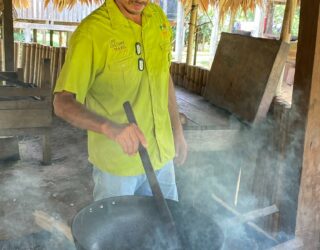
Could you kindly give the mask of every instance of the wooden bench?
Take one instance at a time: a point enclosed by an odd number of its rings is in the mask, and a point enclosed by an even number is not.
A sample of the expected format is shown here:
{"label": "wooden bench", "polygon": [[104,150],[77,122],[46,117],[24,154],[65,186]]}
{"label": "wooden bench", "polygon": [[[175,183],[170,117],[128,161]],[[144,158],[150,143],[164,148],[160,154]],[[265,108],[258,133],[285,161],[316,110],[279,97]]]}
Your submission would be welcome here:
{"label": "wooden bench", "polygon": [[51,77],[50,70],[50,59],[44,59],[42,63],[42,73],[40,86],[25,83],[22,81],[23,77],[23,71],[21,68],[16,72],[0,72],[0,81],[6,81],[7,85],[0,85],[0,136],[36,135],[42,135],[43,137],[42,143],[43,149],[43,164],[51,164],[51,150],[49,141],[51,128],[52,116],[52,94],[50,81]]}

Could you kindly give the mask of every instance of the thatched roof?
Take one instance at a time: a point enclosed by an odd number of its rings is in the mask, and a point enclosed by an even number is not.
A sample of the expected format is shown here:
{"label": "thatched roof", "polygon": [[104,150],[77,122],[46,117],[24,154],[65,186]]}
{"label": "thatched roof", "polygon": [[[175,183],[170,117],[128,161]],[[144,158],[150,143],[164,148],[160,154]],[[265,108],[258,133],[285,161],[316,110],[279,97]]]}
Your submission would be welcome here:
{"label": "thatched roof", "polygon": [[[229,13],[234,13],[241,9],[245,12],[249,10],[254,10],[257,5],[262,7],[263,1],[264,0],[198,0],[199,5],[201,9],[206,10],[208,10],[209,5],[213,6],[217,5],[219,8],[220,12],[220,16],[222,17]],[[187,9],[191,7],[192,1],[193,0],[182,0],[182,2]]]}
{"label": "thatched roof", "polygon": [[61,11],[66,8],[72,8],[76,3],[87,4],[87,5],[92,4],[94,3],[99,4],[105,1],[103,0],[45,0],[45,6],[47,6],[51,1],[55,7],[60,11]]}
{"label": "thatched roof", "polygon": [[13,1],[13,6],[16,8],[28,8],[29,6],[29,0],[13,0],[12,3]]}
{"label": "thatched roof", "polygon": [[[79,2],[82,4],[89,4],[96,3],[98,4],[103,2],[105,0],[44,0],[45,2],[45,6],[47,6],[51,1],[55,7],[60,11],[61,11],[66,8],[72,8],[75,4]],[[30,0],[12,0],[13,6],[15,9],[24,8],[28,8],[30,5]],[[3,0],[0,0],[0,11],[4,10],[3,9]]]}
{"label": "thatched roof", "polygon": [[[28,8],[29,6],[29,0],[12,0],[13,6],[13,7],[17,9],[18,8]],[[0,11],[3,11],[4,6],[3,1],[4,0],[0,0]]]}

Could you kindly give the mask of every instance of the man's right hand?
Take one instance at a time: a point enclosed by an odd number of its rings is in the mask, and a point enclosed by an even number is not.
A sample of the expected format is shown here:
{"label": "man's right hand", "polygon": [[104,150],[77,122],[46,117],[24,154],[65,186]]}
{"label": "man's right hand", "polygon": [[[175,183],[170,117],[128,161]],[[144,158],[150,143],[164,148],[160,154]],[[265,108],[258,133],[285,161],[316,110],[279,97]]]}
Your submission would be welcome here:
{"label": "man's right hand", "polygon": [[137,125],[133,124],[113,124],[112,127],[111,127],[104,129],[104,134],[111,139],[118,143],[121,147],[124,153],[130,155],[128,156],[132,156],[134,155],[138,152],[139,144],[140,142],[145,148],[147,147],[147,143],[146,139],[144,135]]}

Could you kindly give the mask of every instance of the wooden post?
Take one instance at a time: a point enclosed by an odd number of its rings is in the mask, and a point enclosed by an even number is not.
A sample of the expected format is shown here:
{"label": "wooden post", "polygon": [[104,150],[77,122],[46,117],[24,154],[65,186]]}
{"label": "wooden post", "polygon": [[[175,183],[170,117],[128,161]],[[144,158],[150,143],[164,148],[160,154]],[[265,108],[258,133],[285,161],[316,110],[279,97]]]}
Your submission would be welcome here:
{"label": "wooden post", "polygon": [[2,18],[3,27],[2,25],[3,38],[4,42],[3,41],[4,62],[5,68],[4,66],[5,71],[13,71],[14,69],[14,46],[13,27],[12,6],[12,0],[3,0],[4,8]]}
{"label": "wooden post", "polygon": [[281,37],[280,38],[281,40],[289,43],[291,39],[291,30],[294,16],[297,4],[297,0],[287,0],[286,5],[283,22],[282,25]]}
{"label": "wooden post", "polygon": [[66,46],[70,45],[69,44],[70,38],[71,40],[72,32],[68,31],[66,37],[67,35],[66,42]]}
{"label": "wooden post", "polygon": [[195,43],[194,52],[194,56],[193,65],[196,65],[197,59],[198,44],[199,40],[198,42],[199,37],[199,33],[198,33],[199,31],[197,27],[196,28]]}
{"label": "wooden post", "polygon": [[26,54],[25,58],[24,73],[24,77],[25,81],[29,82],[30,72],[30,67],[31,63],[30,59],[31,53],[31,45],[29,44],[25,44],[25,56]]}
{"label": "wooden post", "polygon": [[28,72],[29,76],[28,79],[27,79],[29,83],[33,83],[33,76],[35,64],[35,59],[36,47],[35,45],[37,44],[30,44],[30,58],[29,63],[30,61],[29,70],[29,74]]}
{"label": "wooden post", "polygon": [[304,245],[304,250],[315,249],[319,249],[320,231],[320,211],[319,207],[320,201],[320,167],[320,106],[319,101],[320,97],[320,0],[313,0],[311,1],[301,1],[299,40],[297,54],[297,59],[295,81],[295,87],[298,91],[294,91],[293,102],[301,115],[294,120],[298,124],[299,137],[297,138],[300,143],[297,153],[299,160],[292,167],[298,167],[302,166],[302,173],[299,193],[296,232],[296,236],[302,238]]}
{"label": "wooden post", "polygon": [[50,30],[50,46],[53,46],[53,39],[54,31],[52,30]]}
{"label": "wooden post", "polygon": [[36,43],[37,43],[37,29],[33,29],[33,42]]}
{"label": "wooden post", "polygon": [[192,51],[194,42],[195,32],[197,20],[198,4],[198,0],[192,0],[191,14],[189,26],[189,33],[187,49],[187,56],[186,61],[187,65],[191,65],[192,61]]}
{"label": "wooden post", "polygon": [[59,31],[59,47],[62,47],[63,45],[63,32],[61,31]]}
{"label": "wooden post", "polygon": [[46,30],[43,30],[42,33],[42,38],[43,36],[42,43],[44,45],[46,45],[47,41],[46,36]]}

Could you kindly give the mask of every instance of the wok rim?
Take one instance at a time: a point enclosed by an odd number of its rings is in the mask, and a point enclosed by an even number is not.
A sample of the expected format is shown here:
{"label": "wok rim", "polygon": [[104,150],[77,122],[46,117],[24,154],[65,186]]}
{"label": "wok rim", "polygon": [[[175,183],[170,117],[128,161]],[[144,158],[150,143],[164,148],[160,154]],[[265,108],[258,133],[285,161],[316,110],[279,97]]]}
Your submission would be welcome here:
{"label": "wok rim", "polygon": [[[122,196],[118,196],[106,198],[92,202],[81,209],[76,213],[72,220],[71,229],[71,231],[76,247],[77,250],[79,245],[80,248],[84,250],[89,250],[79,241],[75,235],[75,222],[78,217],[83,213],[91,208],[99,205],[99,203],[104,203],[102,202],[113,200],[113,199],[117,202],[116,200],[129,198],[130,199],[141,198],[145,200],[151,200],[155,198],[153,196],[133,195],[126,195]],[[213,219],[211,219],[214,224],[218,227],[220,232],[220,236],[222,237],[222,243],[220,247],[220,250],[223,244],[224,239],[224,235],[223,231],[216,221]],[[169,199],[165,199],[167,203],[170,203],[175,205],[176,207],[179,203],[180,202],[173,200]],[[204,214],[199,211],[199,213],[203,215],[208,217],[208,216]],[[196,209],[190,206],[191,209],[195,209],[197,211]],[[170,204],[169,207],[170,209]]]}

